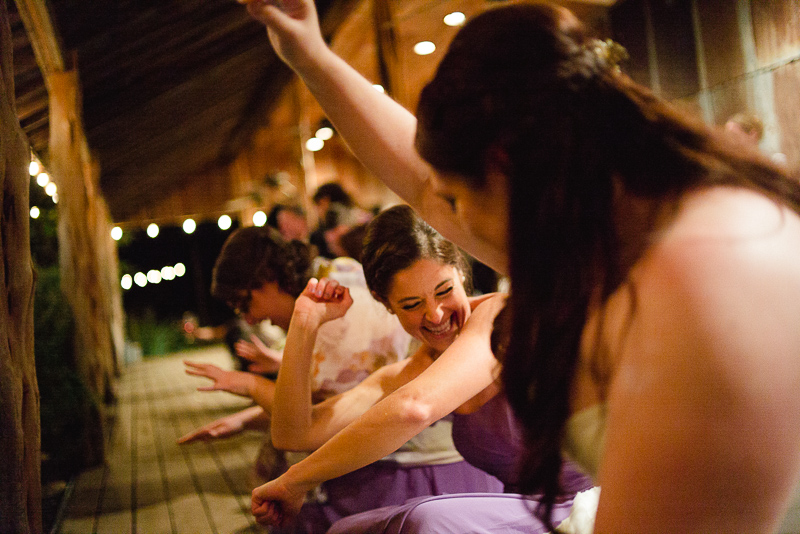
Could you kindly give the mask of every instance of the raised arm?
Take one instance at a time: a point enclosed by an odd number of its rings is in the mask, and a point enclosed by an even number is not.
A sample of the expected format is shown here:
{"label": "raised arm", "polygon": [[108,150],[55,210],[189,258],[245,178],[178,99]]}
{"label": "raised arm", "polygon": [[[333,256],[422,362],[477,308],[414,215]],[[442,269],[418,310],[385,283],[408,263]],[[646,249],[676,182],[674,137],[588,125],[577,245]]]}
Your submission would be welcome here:
{"label": "raised arm", "polygon": [[328,48],[321,35],[314,3],[309,0],[280,0],[281,10],[270,0],[239,0],[248,4],[248,12],[267,26],[270,40],[279,56],[300,76],[358,159],[376,176],[419,212],[421,216],[446,237],[483,262],[501,272],[506,270],[505,253],[491,246],[471,238],[446,202],[433,193],[429,181],[432,170],[419,156],[414,147],[416,120],[412,113],[383,93],[376,91],[371,83]]}
{"label": "raised arm", "polygon": [[490,337],[494,318],[504,304],[504,296],[496,296],[477,307],[457,339],[442,355],[417,377],[381,401],[315,451],[305,460],[295,465],[283,476],[254,490],[252,506],[258,521],[262,523],[282,524],[295,516],[301,506],[305,492],[324,481],[347,473],[376,461],[396,450],[425,428],[451,412],[493,384],[499,367],[490,349]]}
{"label": "raised arm", "polygon": [[382,367],[354,388],[314,405],[312,403],[311,365],[319,327],[327,321],[344,316],[352,303],[349,293],[335,281],[324,279],[318,281],[312,278],[297,300],[287,335],[284,353],[284,362],[278,375],[271,431],[273,442],[277,449],[309,451],[314,450],[384,397],[419,374],[431,362],[420,355]]}

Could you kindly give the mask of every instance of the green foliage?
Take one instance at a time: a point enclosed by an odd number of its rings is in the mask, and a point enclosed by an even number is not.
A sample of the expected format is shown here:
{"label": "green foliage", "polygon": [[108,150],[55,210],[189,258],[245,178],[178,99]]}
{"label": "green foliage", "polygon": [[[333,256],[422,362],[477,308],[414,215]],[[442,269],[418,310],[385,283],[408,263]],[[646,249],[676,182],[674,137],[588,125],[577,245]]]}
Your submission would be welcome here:
{"label": "green foliage", "polygon": [[142,350],[142,355],[146,357],[164,355],[185,350],[192,347],[181,330],[181,321],[177,319],[173,320],[159,320],[153,310],[147,310],[140,316],[129,315],[127,320],[128,334],[129,339],[138,343]]}
{"label": "green foliage", "polygon": [[74,321],[67,301],[61,290],[58,267],[51,266],[39,269],[34,304],[34,350],[40,396],[41,442],[44,462],[42,473],[43,481],[65,479],[86,467],[86,458],[93,456],[86,453],[87,433],[93,433],[92,422],[98,419],[99,404],[84,384],[75,368],[74,355]]}

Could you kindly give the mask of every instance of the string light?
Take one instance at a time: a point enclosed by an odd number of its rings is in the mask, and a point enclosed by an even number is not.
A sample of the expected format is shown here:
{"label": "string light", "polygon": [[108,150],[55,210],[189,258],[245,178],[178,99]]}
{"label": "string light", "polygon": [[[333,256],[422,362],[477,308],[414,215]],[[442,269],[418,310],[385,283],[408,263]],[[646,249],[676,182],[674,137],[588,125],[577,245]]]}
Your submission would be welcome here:
{"label": "string light", "polygon": [[218,222],[218,227],[222,230],[227,230],[231,227],[232,223],[232,220],[230,216],[226,214],[219,217]]}
{"label": "string light", "polygon": [[31,177],[36,176],[39,172],[41,167],[39,163],[37,161],[33,160],[32,160],[29,165],[29,173]]}
{"label": "string light", "polygon": [[121,283],[122,288],[126,290],[131,289],[131,288],[133,284],[133,278],[130,274],[126,274],[122,276]]}
{"label": "string light", "polygon": [[112,239],[116,241],[119,241],[122,237],[123,235],[123,231],[121,227],[117,226],[116,226],[111,229],[110,234]]}
{"label": "string light", "polygon": [[252,220],[255,226],[262,227],[266,224],[267,216],[263,211],[257,211],[253,216]]}
{"label": "string light", "polygon": [[185,233],[187,234],[191,234],[196,230],[196,226],[197,226],[194,220],[190,218],[189,218],[184,221],[184,222],[182,226]]}
{"label": "string light", "polygon": [[50,183],[49,176],[46,172],[41,172],[37,174],[36,180],[37,184],[42,187],[45,187]]}
{"label": "string light", "polygon": [[40,216],[40,209],[36,206],[32,206],[30,209],[30,214],[31,218],[36,219]]}
{"label": "string light", "polygon": [[174,267],[170,266],[166,266],[161,269],[161,278],[164,280],[172,280],[176,277],[175,275],[175,271]]}
{"label": "string light", "polygon": [[183,277],[186,273],[186,269],[184,263],[178,263],[173,266],[166,266],[159,270],[155,269],[151,269],[146,274],[143,272],[138,272],[133,275],[126,274],[121,277],[120,283],[123,289],[127,290],[132,288],[134,283],[141,288],[145,287],[148,283],[153,284],[157,284],[163,281],[169,281],[173,280],[177,277]]}
{"label": "string light", "polygon": [[148,225],[147,230],[147,235],[152,238],[154,238],[158,236],[159,232],[159,228],[157,224],[153,223],[152,223]]}

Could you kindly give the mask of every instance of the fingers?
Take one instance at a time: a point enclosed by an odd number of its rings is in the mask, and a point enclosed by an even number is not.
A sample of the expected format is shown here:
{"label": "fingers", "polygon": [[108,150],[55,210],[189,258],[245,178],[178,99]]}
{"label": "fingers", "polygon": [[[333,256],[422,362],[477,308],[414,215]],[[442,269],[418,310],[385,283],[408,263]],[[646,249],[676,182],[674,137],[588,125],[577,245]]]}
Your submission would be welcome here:
{"label": "fingers", "polygon": [[279,502],[271,501],[265,501],[256,506],[256,499],[254,496],[252,512],[259,524],[266,525],[276,525],[280,526],[284,523],[285,517],[283,513]]}
{"label": "fingers", "polygon": [[312,290],[315,297],[318,299],[326,301],[332,301],[341,300],[348,288],[340,285],[338,281],[327,278],[321,278],[315,285]]}
{"label": "fingers", "polygon": [[205,429],[202,428],[191,432],[181,437],[177,440],[177,444],[183,444],[191,442],[199,439],[203,439],[206,432]]}
{"label": "fingers", "polygon": [[184,360],[183,362],[187,368],[185,371],[188,374],[196,376],[207,376],[209,369],[214,367],[216,367],[210,364],[202,364]]}

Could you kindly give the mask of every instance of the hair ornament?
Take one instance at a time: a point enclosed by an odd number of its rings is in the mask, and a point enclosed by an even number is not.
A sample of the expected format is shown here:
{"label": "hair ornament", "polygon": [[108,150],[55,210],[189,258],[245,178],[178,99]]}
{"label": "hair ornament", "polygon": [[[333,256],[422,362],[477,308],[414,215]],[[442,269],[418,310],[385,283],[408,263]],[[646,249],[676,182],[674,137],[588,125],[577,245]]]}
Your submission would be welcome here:
{"label": "hair ornament", "polygon": [[601,39],[590,39],[584,46],[585,49],[596,56],[607,69],[615,74],[621,72],[619,63],[630,58],[626,48],[611,39],[599,40]]}

